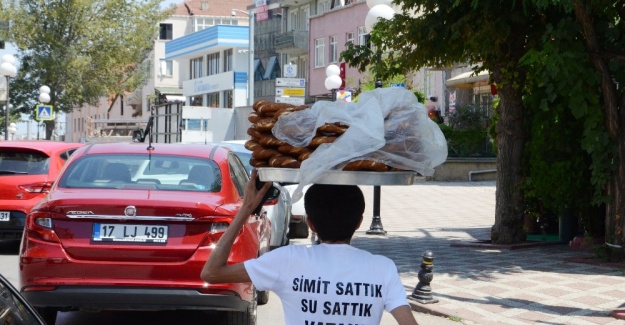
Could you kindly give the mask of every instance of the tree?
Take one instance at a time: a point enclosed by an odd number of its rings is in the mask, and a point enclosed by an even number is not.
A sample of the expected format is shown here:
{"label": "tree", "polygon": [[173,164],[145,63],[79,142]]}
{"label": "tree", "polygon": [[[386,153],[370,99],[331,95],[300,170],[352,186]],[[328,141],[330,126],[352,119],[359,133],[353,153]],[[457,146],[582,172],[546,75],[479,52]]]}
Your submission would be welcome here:
{"label": "tree", "polygon": [[[122,0],[23,0],[10,5],[0,4],[0,20],[9,21],[11,27],[9,35],[3,35],[18,48],[19,74],[11,91],[12,102],[23,113],[32,113],[38,100],[38,89],[42,84],[50,87],[51,105],[58,111],[69,112],[85,104],[95,105],[101,97],[106,96],[112,99],[134,90],[145,82],[146,72],[143,64],[151,50],[158,31],[158,23],[170,15],[172,11],[159,11],[161,0],[126,1]],[[55,122],[49,120],[45,139],[50,139]]]}
{"label": "tree", "polygon": [[[501,99],[498,109],[498,121],[496,130],[498,159],[497,167],[501,172],[497,173],[496,214],[490,237],[494,243],[509,244],[525,240],[523,229],[523,195],[519,185],[522,181],[522,155],[525,136],[523,126],[523,103],[522,98],[526,72],[519,62],[527,47],[538,41],[543,20],[537,11],[528,9],[522,0],[504,4],[498,1],[468,1],[407,0],[399,2],[403,10],[391,20],[382,19],[375,26],[370,39],[376,53],[363,46],[350,46],[340,57],[362,71],[371,64],[377,76],[383,78],[423,67],[447,67],[460,62],[468,62],[479,65],[478,69],[489,69],[491,81],[496,82]],[[384,60],[375,60],[383,54]]]}
{"label": "tree", "polygon": [[[594,1],[590,3],[575,0],[567,1],[533,0],[506,3],[476,0],[471,2],[408,0],[400,2],[404,11],[389,21],[378,23],[372,33],[371,41],[379,52],[353,47],[341,57],[361,68],[371,64],[381,76],[403,70],[429,66],[439,67],[459,62],[477,63],[491,72],[491,80],[497,84],[501,100],[498,110],[496,136],[498,154],[497,205],[491,240],[498,243],[511,243],[522,240],[521,217],[525,198],[551,200],[552,209],[575,206],[584,211],[591,202],[595,206],[606,203],[606,243],[622,248],[625,238],[625,129],[625,90],[619,86],[625,82],[623,63],[625,43],[625,2]],[[537,136],[545,127],[552,131],[558,128],[567,132],[550,132],[554,141],[540,141]],[[568,181],[571,187],[549,184],[548,178]],[[371,58],[386,52],[387,58],[379,63]],[[591,181],[595,188],[589,193],[587,186]],[[567,161],[565,155],[581,155]],[[540,178],[543,184],[537,187],[536,180]],[[559,193],[547,193],[550,187]],[[592,201],[585,205],[574,201]],[[556,157],[549,147],[558,151]],[[529,187],[533,193],[523,193]],[[548,160],[540,162],[540,155]]]}

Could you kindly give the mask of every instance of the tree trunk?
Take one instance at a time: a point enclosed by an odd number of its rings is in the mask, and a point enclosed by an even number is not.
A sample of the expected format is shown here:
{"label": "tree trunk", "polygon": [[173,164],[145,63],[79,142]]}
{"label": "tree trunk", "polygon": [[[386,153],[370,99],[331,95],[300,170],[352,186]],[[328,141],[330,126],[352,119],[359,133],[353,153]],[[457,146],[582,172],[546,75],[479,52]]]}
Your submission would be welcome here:
{"label": "tree trunk", "polygon": [[52,140],[52,136],[55,126],[55,120],[50,120],[48,121],[44,121],[45,127],[45,139],[48,140]]}
{"label": "tree trunk", "polygon": [[612,77],[608,61],[599,54],[606,51],[601,47],[593,21],[592,12],[580,1],[574,1],[574,8],[576,17],[581,26],[587,51],[591,54],[590,59],[594,67],[601,76],[601,87],[605,122],[605,126],[611,142],[617,148],[616,167],[611,174],[606,187],[606,195],[610,196],[610,201],[606,205],[606,243],[618,246],[625,252],[625,235],[623,231],[625,227],[625,136],[624,132],[625,120],[625,112],[623,108],[625,104],[625,95],[620,96]]}
{"label": "tree trunk", "polygon": [[[498,109],[499,119],[496,126],[497,154],[497,176],[495,222],[491,229],[491,242],[499,244],[511,244],[525,241],[525,234],[523,230],[524,219],[523,210],[523,196],[520,186],[522,179],[522,155],[524,142],[523,121],[523,108],[521,87],[515,86],[510,82],[501,84],[498,88],[501,100]],[[493,70],[493,80],[501,80],[501,68]]]}

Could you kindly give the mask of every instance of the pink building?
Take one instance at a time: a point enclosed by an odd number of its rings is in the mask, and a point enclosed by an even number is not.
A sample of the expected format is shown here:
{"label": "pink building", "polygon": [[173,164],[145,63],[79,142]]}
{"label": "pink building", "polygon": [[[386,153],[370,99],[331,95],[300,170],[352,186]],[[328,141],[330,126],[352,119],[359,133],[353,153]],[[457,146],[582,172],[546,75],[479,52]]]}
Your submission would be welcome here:
{"label": "pink building", "polygon": [[[363,45],[368,35],[365,29],[365,18],[369,10],[365,1],[356,1],[312,17],[310,19],[309,48],[309,74],[308,89],[310,97],[329,97],[331,92],[325,88],[326,67],[331,64],[340,65],[339,59],[340,53],[346,49],[345,44],[350,41],[357,45]],[[346,66],[345,77],[345,89],[357,88],[361,79],[366,77],[353,68]]]}

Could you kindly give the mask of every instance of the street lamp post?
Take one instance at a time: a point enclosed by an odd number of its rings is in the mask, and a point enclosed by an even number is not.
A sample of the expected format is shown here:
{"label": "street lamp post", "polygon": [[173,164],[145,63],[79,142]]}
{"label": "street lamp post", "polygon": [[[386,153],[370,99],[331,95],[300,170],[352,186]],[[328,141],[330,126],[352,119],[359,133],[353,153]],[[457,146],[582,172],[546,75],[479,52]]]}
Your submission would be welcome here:
{"label": "street lamp post", "polygon": [[[50,89],[48,86],[44,85],[40,87],[39,92],[39,100],[42,104],[46,104],[50,102],[51,98],[49,94],[50,94]],[[39,124],[40,121],[37,121],[38,125],[37,130],[37,140],[41,139],[40,138],[39,133],[40,129]]]}
{"label": "street lamp post", "polygon": [[253,10],[249,10],[249,13],[239,9],[232,9],[231,14],[233,16],[235,16],[237,11],[249,16],[249,39],[248,62],[248,103],[247,101],[248,106],[253,106],[254,98],[254,34],[255,14]]}
{"label": "street lamp post", "polygon": [[9,110],[10,96],[10,78],[17,76],[17,69],[15,65],[15,60],[14,56],[9,54],[2,55],[2,62],[0,65],[0,75],[5,76],[6,80],[6,92],[5,115],[5,140],[9,140],[9,122],[10,114]]}
{"label": "street lamp post", "polygon": [[[365,20],[365,28],[370,33],[373,29],[373,27],[377,22],[379,18],[391,19],[395,13],[394,10],[389,6],[392,4],[392,0],[367,0],[367,5],[370,9]],[[366,231],[367,234],[378,235],[384,235],[386,234],[381,221],[380,205],[381,197],[381,186],[377,185],[374,188],[373,198],[374,198],[372,223],[369,230]],[[382,80],[378,77],[375,82],[375,88],[382,88]],[[380,58],[379,53],[377,59],[379,63]]]}
{"label": "street lamp post", "polygon": [[340,76],[340,69],[337,65],[331,64],[326,69],[326,73],[327,77],[325,81],[325,86],[327,90],[331,91],[332,95],[332,101],[337,101],[337,90],[342,86],[342,80]]}

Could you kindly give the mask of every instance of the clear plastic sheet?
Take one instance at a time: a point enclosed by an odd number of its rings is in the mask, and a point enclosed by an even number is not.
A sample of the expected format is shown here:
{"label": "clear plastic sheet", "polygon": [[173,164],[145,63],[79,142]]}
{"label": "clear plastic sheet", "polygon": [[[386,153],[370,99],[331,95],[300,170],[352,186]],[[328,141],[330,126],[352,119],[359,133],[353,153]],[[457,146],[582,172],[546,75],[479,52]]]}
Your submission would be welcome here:
{"label": "clear plastic sheet", "polygon": [[338,122],[349,126],[346,132],[331,143],[318,146],[310,157],[302,162],[300,169],[300,183],[293,196],[294,201],[300,200],[304,186],[313,183],[323,172],[331,170],[339,170],[350,161],[363,159],[381,162],[391,167],[414,171],[424,176],[432,176],[435,168],[447,159],[447,147],[446,140],[437,124],[428,118],[426,108],[419,102],[414,94],[406,89],[398,88],[380,88],[361,94],[358,102],[352,103],[321,101],[314,104],[310,109],[294,112],[280,117],[271,131],[277,138],[294,146],[307,146],[315,135],[317,128],[325,124]]}

